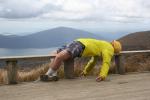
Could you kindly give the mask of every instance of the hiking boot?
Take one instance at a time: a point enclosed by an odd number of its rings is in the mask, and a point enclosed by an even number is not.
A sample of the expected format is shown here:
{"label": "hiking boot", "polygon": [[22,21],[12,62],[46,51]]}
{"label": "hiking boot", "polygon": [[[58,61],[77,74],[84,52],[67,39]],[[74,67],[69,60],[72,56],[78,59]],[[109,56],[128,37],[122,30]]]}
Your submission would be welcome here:
{"label": "hiking boot", "polygon": [[58,81],[60,79],[56,76],[52,76],[44,75],[40,75],[40,80],[43,81],[47,82],[50,81]]}

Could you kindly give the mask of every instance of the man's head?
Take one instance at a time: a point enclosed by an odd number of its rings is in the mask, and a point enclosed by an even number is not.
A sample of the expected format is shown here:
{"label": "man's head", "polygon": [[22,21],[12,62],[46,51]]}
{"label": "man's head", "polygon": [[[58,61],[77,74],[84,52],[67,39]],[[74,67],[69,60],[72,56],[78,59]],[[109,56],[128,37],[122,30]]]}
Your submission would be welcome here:
{"label": "man's head", "polygon": [[122,46],[120,42],[116,40],[113,40],[111,43],[114,48],[114,52],[118,54],[118,52],[119,54],[122,49]]}

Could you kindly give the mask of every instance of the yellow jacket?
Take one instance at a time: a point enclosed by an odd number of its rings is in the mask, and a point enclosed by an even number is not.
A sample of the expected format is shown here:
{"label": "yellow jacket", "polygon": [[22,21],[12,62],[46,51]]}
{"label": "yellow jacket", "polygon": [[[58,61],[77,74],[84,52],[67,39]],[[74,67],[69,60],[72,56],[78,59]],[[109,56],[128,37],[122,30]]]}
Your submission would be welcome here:
{"label": "yellow jacket", "polygon": [[111,61],[111,59],[114,54],[114,49],[112,45],[111,44],[111,43],[101,40],[92,39],[88,38],[83,38],[75,40],[78,41],[85,45],[85,48],[82,54],[83,57],[90,56],[92,56],[90,60],[83,70],[84,74],[86,74],[94,67],[99,56],[101,56],[103,60],[102,62],[102,66],[99,74],[101,77],[106,78],[108,74],[109,68]]}

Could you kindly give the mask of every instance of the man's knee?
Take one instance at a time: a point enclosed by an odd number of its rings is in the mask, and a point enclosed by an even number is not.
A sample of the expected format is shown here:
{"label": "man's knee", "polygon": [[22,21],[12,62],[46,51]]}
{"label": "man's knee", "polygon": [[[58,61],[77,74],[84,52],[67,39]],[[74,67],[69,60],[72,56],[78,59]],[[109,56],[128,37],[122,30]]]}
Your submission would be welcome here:
{"label": "man's knee", "polygon": [[63,60],[63,56],[62,55],[58,53],[55,58],[55,59],[59,60]]}
{"label": "man's knee", "polygon": [[56,59],[61,60],[66,60],[70,58],[71,56],[67,51],[63,51],[61,52],[56,55]]}

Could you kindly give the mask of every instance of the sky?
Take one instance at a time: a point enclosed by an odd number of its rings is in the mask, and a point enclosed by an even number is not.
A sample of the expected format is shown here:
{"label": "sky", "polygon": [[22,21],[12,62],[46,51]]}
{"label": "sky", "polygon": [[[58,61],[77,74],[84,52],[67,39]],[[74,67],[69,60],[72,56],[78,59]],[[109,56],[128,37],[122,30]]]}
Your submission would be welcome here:
{"label": "sky", "polygon": [[98,34],[103,33],[103,34],[107,33],[112,34],[123,34],[135,32],[140,31],[145,31],[150,30],[150,0],[0,0],[0,34],[2,34],[9,35],[7,34],[15,35],[13,34],[21,35],[25,35],[40,31],[49,29],[61,26],[70,27],[85,30],[94,33]]}

